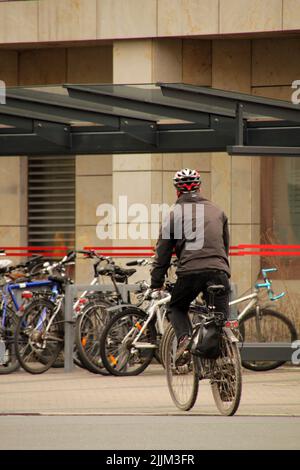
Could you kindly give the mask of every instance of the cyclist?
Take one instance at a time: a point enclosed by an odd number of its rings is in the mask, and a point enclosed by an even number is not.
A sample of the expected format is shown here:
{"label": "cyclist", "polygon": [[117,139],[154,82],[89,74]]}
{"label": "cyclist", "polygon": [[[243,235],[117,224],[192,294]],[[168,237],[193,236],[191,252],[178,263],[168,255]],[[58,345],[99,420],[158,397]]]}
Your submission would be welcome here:
{"label": "cyclist", "polygon": [[192,329],[188,314],[190,304],[202,291],[204,300],[208,301],[207,286],[213,284],[223,285],[226,289],[215,297],[215,304],[216,310],[223,311],[227,318],[229,313],[230,270],[228,258],[229,244],[228,220],[224,212],[216,205],[201,195],[201,183],[199,171],[185,168],[177,172],[172,180],[177,192],[177,200],[167,220],[164,219],[156,246],[156,253],[151,274],[151,289],[158,289],[162,288],[174,249],[178,259],[177,272],[177,280],[173,289],[170,303],[168,316],[174,329],[178,342],[176,357],[177,364],[182,360],[190,342],[190,337]]}

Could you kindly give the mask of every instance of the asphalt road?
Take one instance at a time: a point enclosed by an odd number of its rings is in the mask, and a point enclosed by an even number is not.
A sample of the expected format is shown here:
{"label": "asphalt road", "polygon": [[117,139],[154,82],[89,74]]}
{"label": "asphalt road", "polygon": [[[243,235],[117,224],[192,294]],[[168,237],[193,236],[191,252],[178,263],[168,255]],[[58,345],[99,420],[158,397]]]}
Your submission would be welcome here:
{"label": "asphalt road", "polygon": [[184,415],[186,416],[0,416],[0,449],[35,450],[39,449],[60,450],[102,450],[122,450],[126,449],[141,450],[174,449],[179,450],[228,449],[300,449],[300,417],[253,417],[241,416],[229,417]]}
{"label": "asphalt road", "polygon": [[284,367],[264,374],[244,371],[242,398],[237,414],[230,418],[220,416],[213,399],[209,382],[201,381],[195,407],[188,412],[179,411],[172,401],[168,389],[164,370],[159,365],[151,365],[144,373],[136,377],[97,376],[79,368],[67,375],[60,369],[53,369],[44,374],[35,376],[21,371],[0,377],[0,449],[11,449],[28,450],[43,449],[96,450],[100,449],[115,450],[156,450],[246,449],[300,449],[300,368]]}

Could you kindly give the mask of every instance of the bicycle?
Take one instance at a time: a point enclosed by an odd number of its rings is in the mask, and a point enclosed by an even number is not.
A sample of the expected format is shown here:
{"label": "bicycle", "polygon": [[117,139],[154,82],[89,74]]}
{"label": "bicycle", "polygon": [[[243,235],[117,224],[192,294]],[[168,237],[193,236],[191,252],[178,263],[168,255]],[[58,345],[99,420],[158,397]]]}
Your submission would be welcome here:
{"label": "bicycle", "polygon": [[[42,281],[29,282],[25,285],[20,284],[20,288],[32,288],[40,286],[47,286],[48,291],[40,294],[30,292],[32,300],[21,314],[18,321],[15,332],[15,348],[16,356],[23,369],[32,374],[39,374],[45,372],[54,364],[63,348],[64,340],[64,317],[63,313],[64,291],[65,284],[72,281],[62,275],[51,275],[48,280]],[[49,269],[63,272],[65,266],[72,262],[75,257],[75,253],[71,252],[59,262],[52,265]],[[12,285],[7,288],[11,289]]]}
{"label": "bicycle", "polygon": [[[43,257],[39,256],[35,256],[27,262],[13,266],[11,260],[0,260],[1,292],[0,319],[0,374],[7,374],[16,371],[20,366],[19,362],[16,356],[14,341],[14,334],[18,319],[17,314],[20,313],[31,297],[28,292],[23,289],[27,288],[44,287],[50,284],[47,282],[39,283],[29,282],[32,271],[40,264]],[[21,299],[14,292],[22,290]],[[11,279],[19,279],[17,283]]]}
{"label": "bicycle", "polygon": [[[244,302],[249,301],[242,311],[238,314],[237,318],[242,341],[246,342],[257,342],[261,343],[278,341],[291,342],[295,341],[298,337],[296,329],[291,320],[278,311],[272,309],[268,306],[260,306],[258,295],[260,289],[267,289],[268,295],[272,302],[276,301],[284,296],[285,292],[275,295],[272,289],[272,282],[268,278],[268,273],[277,272],[277,268],[270,268],[268,269],[262,269],[262,273],[264,282],[257,282],[252,293],[248,295],[240,297],[230,302],[229,306],[234,306]],[[284,364],[286,361],[243,361],[242,364],[245,368],[255,371],[265,371],[272,370]]]}
{"label": "bicycle", "polygon": [[171,297],[172,284],[166,283],[166,287],[164,291],[154,291],[148,290],[145,295],[145,299],[150,300],[150,304],[146,312],[139,308],[133,306],[114,316],[109,322],[104,329],[100,339],[100,351],[103,364],[109,373],[118,376],[128,376],[137,375],[144,371],[151,362],[156,351],[160,351],[161,345],[161,339],[165,330],[165,323],[167,307]]}
{"label": "bicycle", "polygon": [[[233,331],[236,322],[226,321],[223,312],[215,312],[214,301],[214,296],[224,290],[224,286],[218,285],[212,285],[207,288],[209,299],[207,308],[194,304],[191,308],[194,318],[192,335],[185,362],[176,362],[177,340],[171,324],[166,331],[165,346],[165,364],[168,388],[173,401],[178,408],[184,411],[190,410],[196,402],[200,380],[206,379],[210,381],[213,396],[217,407],[222,415],[231,416],[236,412],[240,402],[242,386],[241,363],[237,338]],[[206,358],[199,350],[205,332],[212,324],[216,330],[219,338],[219,354],[214,358]]]}

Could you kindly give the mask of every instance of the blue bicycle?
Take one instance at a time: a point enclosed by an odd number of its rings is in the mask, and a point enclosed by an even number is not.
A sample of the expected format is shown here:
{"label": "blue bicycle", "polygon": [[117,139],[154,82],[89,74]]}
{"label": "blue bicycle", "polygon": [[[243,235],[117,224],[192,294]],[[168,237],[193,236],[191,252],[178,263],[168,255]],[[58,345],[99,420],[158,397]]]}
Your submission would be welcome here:
{"label": "blue bicycle", "polygon": [[[13,372],[19,368],[19,363],[16,357],[14,341],[14,334],[16,327],[18,318],[17,314],[21,312],[24,307],[32,297],[33,293],[23,290],[26,285],[28,288],[48,286],[49,282],[27,282],[27,278],[31,275],[31,270],[41,263],[43,257],[37,256],[25,263],[13,266],[11,260],[0,260],[0,267],[1,294],[0,307],[0,374],[7,374]],[[11,276],[15,275],[18,270],[18,278],[25,281],[16,283],[11,281]],[[21,297],[17,294],[22,292]]]}
{"label": "blue bicycle", "polygon": [[[23,369],[28,372],[34,374],[39,374],[45,372],[54,364],[63,348],[64,342],[64,298],[65,286],[72,281],[62,274],[51,276],[47,279],[49,280],[30,282],[23,286],[25,289],[35,289],[38,287],[47,287],[48,290],[41,295],[33,293],[33,299],[27,306],[17,322],[15,333],[15,349],[16,357]],[[64,272],[64,266],[72,262],[76,254],[72,252],[60,262],[55,265],[56,271]]]}

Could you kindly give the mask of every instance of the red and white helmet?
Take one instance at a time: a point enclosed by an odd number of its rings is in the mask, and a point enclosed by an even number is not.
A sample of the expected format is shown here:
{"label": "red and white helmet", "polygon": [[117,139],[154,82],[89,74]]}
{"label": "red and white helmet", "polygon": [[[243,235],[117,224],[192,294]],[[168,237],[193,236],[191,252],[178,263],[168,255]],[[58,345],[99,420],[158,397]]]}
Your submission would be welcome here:
{"label": "red and white helmet", "polygon": [[201,183],[200,174],[197,170],[190,170],[192,169],[184,168],[186,169],[179,170],[175,175],[173,178],[173,183],[177,190],[181,193],[186,193],[190,192],[195,191],[200,188]]}

